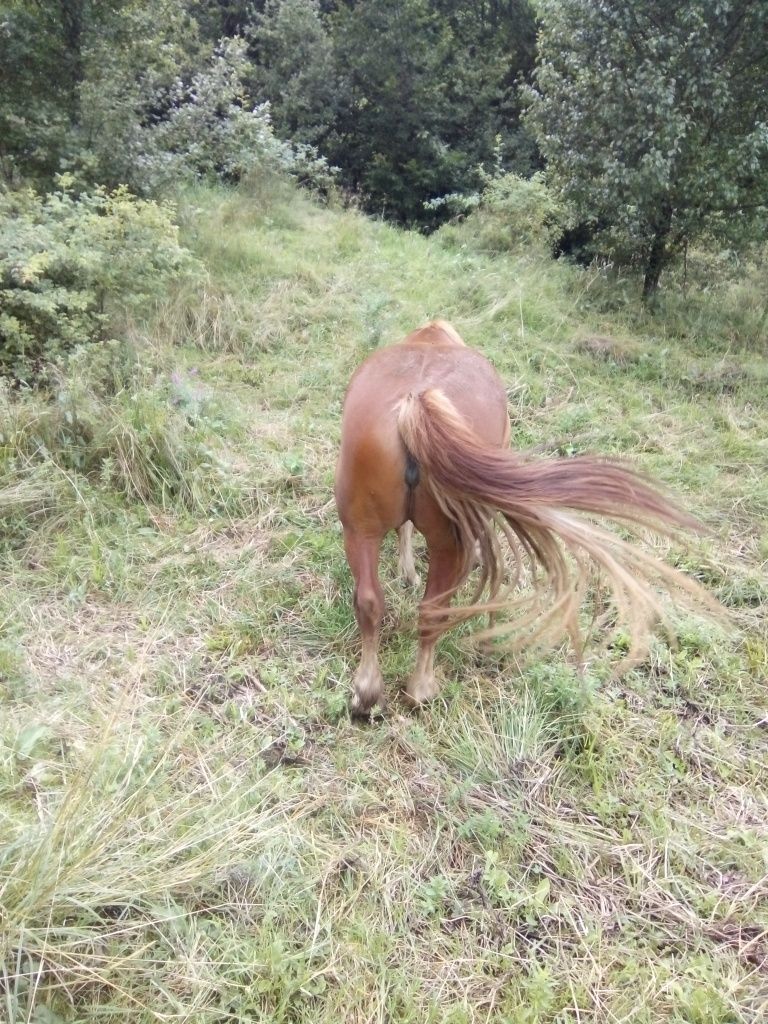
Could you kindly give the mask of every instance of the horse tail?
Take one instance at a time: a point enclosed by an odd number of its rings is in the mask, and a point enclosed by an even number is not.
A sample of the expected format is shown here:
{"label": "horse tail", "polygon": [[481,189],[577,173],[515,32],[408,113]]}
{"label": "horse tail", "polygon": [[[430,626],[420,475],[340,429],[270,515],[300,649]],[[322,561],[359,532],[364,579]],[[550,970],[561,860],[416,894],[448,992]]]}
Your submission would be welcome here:
{"label": "horse tail", "polygon": [[[582,637],[577,618],[589,585],[593,584],[594,607],[604,609],[597,624],[612,626],[607,635],[625,634],[628,645],[627,663],[635,663],[646,651],[651,630],[658,619],[667,624],[657,589],[659,585],[685,603],[717,615],[723,612],[719,604],[695,582],[632,542],[632,531],[647,527],[657,534],[673,536],[681,529],[700,529],[697,521],[654,488],[639,474],[620,462],[585,456],[530,462],[509,450],[495,447],[481,440],[443,392],[433,388],[402,399],[397,421],[404,445],[420,465],[423,484],[452,523],[464,553],[463,574],[451,594],[455,593],[473,569],[479,544],[481,568],[477,589],[469,604],[447,609],[445,595],[422,608],[423,622],[437,634],[481,612],[511,611],[514,618],[482,635],[506,634],[513,648],[550,645],[569,636],[581,657]],[[596,516],[627,529],[631,537],[620,537],[591,519]],[[524,596],[519,586],[531,582]],[[613,602],[600,601],[608,591]]]}

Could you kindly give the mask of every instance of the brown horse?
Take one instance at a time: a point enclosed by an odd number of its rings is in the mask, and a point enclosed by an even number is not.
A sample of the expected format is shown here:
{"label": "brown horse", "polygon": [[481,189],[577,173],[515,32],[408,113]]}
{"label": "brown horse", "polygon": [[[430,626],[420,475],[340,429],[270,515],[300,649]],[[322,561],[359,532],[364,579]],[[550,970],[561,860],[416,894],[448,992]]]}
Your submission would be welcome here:
{"label": "brown horse", "polygon": [[[581,650],[577,617],[592,566],[599,567],[613,594],[613,627],[626,629],[634,641],[630,656],[641,654],[652,624],[661,613],[653,582],[708,602],[699,586],[634,545],[575,513],[598,515],[628,527],[649,527],[666,535],[680,527],[695,527],[697,523],[626,466],[592,457],[562,458],[528,462],[508,449],[510,429],[505,388],[487,359],[466,346],[452,325],[438,319],[411,333],[401,342],[373,353],[355,372],[345,398],[335,492],[347,556],[354,578],[354,610],[362,636],[362,658],[354,680],[352,711],[364,714],[382,699],[384,686],[377,653],[384,602],[378,575],[379,551],[388,530],[399,530],[400,567],[408,583],[418,583],[411,547],[413,526],[425,536],[430,567],[420,613],[419,648],[415,670],[406,687],[406,698],[418,705],[439,693],[433,667],[436,640],[450,626],[482,611],[513,610],[514,643],[518,648],[553,642],[567,634]],[[450,599],[479,561],[479,584],[470,605],[449,609]],[[532,583],[521,597],[521,584]]]}

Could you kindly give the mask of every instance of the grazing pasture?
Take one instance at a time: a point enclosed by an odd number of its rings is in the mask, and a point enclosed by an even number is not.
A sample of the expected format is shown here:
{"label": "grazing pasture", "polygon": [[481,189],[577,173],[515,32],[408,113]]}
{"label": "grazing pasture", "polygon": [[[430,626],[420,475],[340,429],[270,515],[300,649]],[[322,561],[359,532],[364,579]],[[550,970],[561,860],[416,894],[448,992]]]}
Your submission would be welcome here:
{"label": "grazing pasture", "polygon": [[[710,292],[672,290],[654,314],[627,304],[619,282],[529,253],[492,255],[454,226],[428,238],[315,204],[278,183],[236,191],[202,189],[184,194],[181,237],[206,266],[207,274],[169,294],[149,321],[126,324],[130,345],[113,343],[71,359],[50,402],[39,395],[0,391],[0,513],[3,517],[0,670],[0,1016],[12,1024],[276,1022],[280,1024],[554,1022],[757,1024],[768,1012],[768,473],[768,365],[760,266]],[[673,613],[677,644],[658,639],[641,665],[615,679],[628,637],[593,647],[580,674],[565,647],[527,661],[476,649],[466,624],[446,636],[439,647],[440,697],[421,713],[408,710],[396,697],[412,668],[417,598],[399,584],[395,535],[386,540],[381,572],[387,607],[380,651],[389,709],[366,724],[351,720],[346,707],[360,646],[332,488],[344,389],[353,369],[371,352],[435,316],[445,317],[493,363],[508,389],[513,445],[547,456],[598,453],[625,458],[669,486],[711,531],[684,548],[651,538],[648,547],[707,586],[733,614],[727,626]]]}

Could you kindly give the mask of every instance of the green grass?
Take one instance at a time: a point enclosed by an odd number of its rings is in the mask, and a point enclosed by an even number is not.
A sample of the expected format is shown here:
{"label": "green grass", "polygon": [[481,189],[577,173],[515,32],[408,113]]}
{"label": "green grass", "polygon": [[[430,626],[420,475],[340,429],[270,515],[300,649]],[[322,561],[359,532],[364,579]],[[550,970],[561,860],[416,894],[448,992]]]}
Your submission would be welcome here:
{"label": "green grass", "polygon": [[[0,429],[0,513],[3,517],[0,674],[0,1019],[38,1024],[133,1021],[246,1022],[600,1022],[753,1024],[768,1011],[767,709],[768,483],[765,434],[768,361],[755,340],[761,299],[733,320],[729,284],[711,294],[669,295],[655,316],[633,309],[606,278],[528,255],[478,253],[456,230],[427,239],[309,201],[274,183],[250,194],[202,189],[183,198],[183,236],[210,268],[207,284],[171,295],[150,324],[129,327],[130,345],[74,360],[54,400],[3,393]],[[514,444],[547,453],[593,451],[624,455],[671,485],[712,530],[688,549],[658,549],[711,587],[734,614],[727,629],[678,617],[678,646],[656,642],[644,664],[617,682],[609,671],[622,652],[596,654],[579,675],[562,650],[524,667],[502,653],[478,654],[464,628],[440,645],[443,697],[419,715],[406,712],[395,696],[413,661],[416,601],[396,580],[394,542],[387,542],[382,571],[388,606],[381,657],[391,699],[387,715],[367,725],[350,721],[345,704],[359,647],[331,488],[343,393],[350,373],[366,353],[439,314],[493,360],[509,386]]]}

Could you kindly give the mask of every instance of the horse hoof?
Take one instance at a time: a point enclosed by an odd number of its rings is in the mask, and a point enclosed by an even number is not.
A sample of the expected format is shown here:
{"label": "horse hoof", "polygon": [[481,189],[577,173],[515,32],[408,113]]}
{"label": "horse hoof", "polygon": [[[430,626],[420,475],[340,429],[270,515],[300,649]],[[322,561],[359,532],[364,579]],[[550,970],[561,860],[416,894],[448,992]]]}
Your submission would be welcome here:
{"label": "horse hoof", "polygon": [[425,702],[413,697],[407,690],[403,690],[400,695],[403,702],[409,709],[418,710],[424,707]]}
{"label": "horse hoof", "polygon": [[416,709],[421,708],[435,699],[439,696],[439,686],[434,682],[430,685],[424,685],[407,689],[402,692],[402,698],[409,707]]}
{"label": "horse hoof", "polygon": [[348,703],[349,712],[352,717],[361,719],[383,715],[386,709],[386,703],[383,695],[372,699],[364,699],[356,692],[350,696]]}

